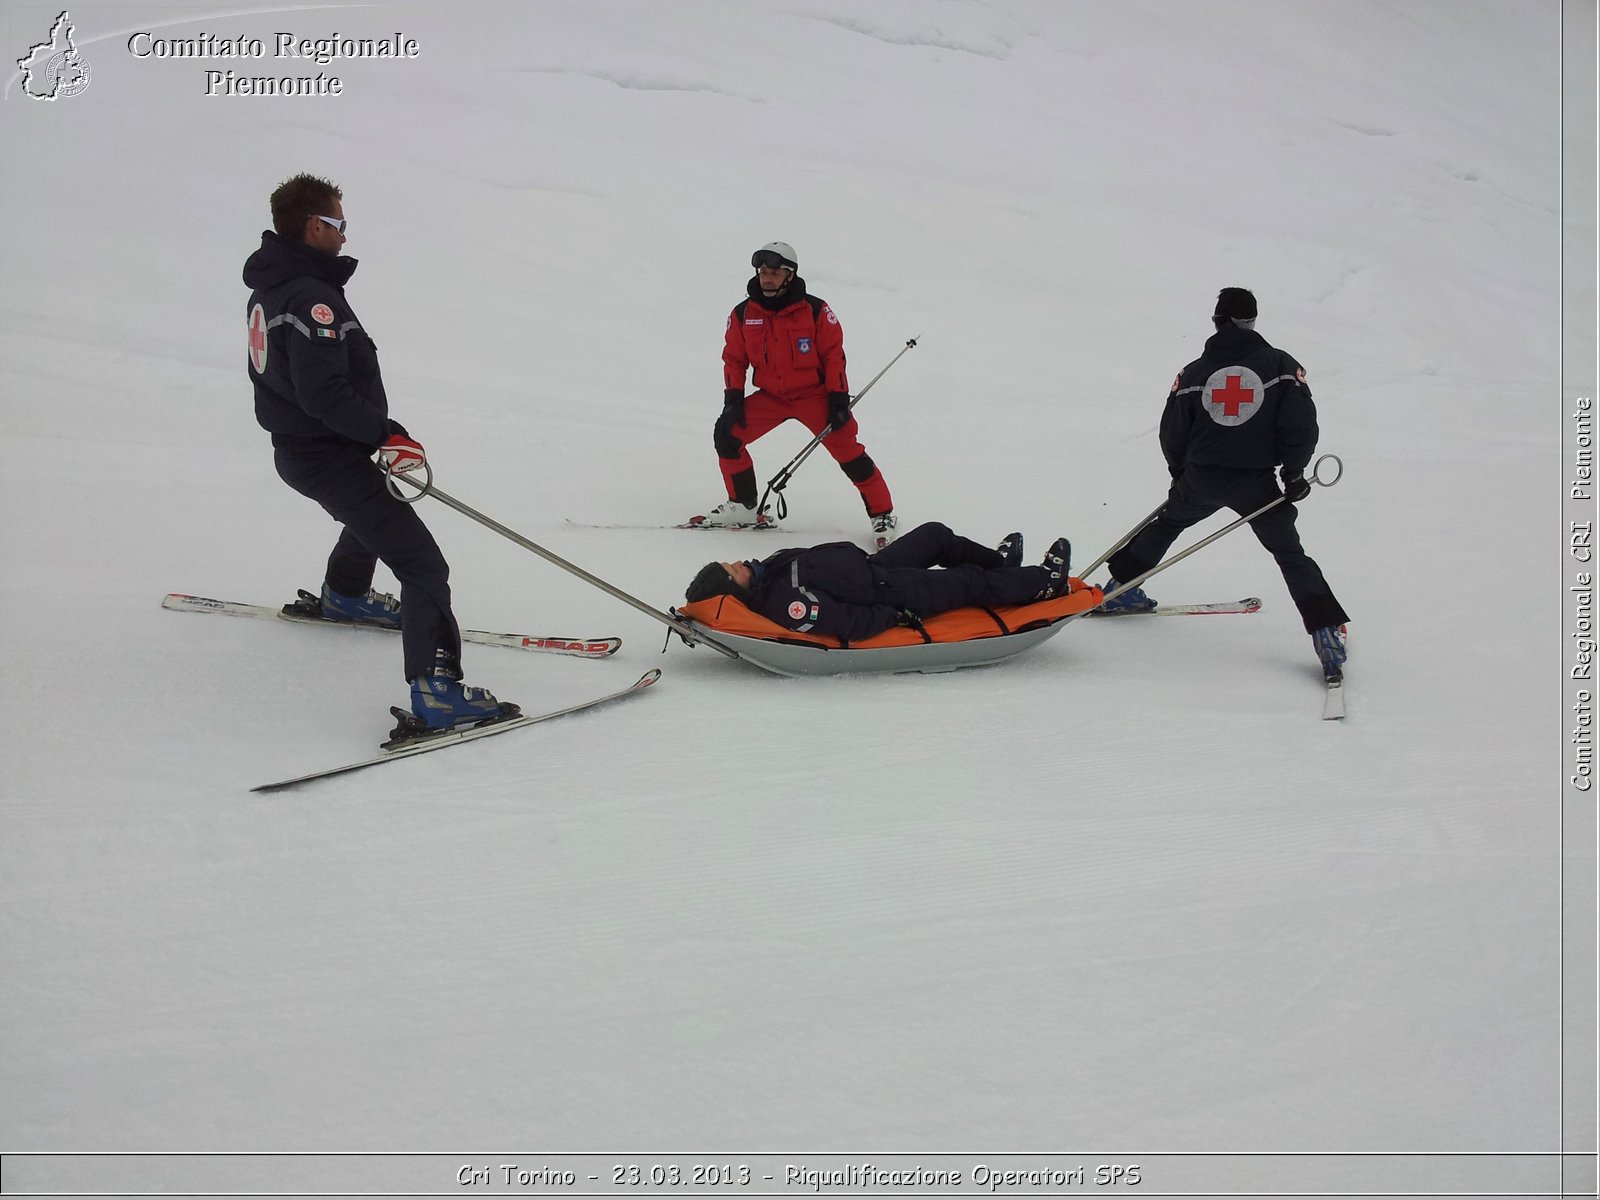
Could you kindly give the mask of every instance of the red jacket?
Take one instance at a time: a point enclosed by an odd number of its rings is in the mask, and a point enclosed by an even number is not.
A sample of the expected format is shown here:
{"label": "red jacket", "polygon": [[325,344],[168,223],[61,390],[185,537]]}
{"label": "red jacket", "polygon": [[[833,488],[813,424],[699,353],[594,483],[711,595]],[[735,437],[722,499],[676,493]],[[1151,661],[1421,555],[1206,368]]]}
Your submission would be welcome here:
{"label": "red jacket", "polygon": [[723,355],[725,388],[744,390],[747,371],[753,368],[755,387],[787,402],[849,391],[841,326],[825,301],[806,293],[804,280],[796,276],[773,310],[752,279],[748,287],[752,297],[734,307],[727,322]]}

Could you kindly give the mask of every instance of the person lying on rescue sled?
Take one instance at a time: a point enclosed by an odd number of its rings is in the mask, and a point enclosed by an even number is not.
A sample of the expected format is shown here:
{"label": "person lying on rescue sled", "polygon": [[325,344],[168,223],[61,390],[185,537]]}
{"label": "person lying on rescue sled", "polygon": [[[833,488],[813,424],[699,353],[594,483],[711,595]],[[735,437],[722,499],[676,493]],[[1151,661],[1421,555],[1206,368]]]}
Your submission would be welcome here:
{"label": "person lying on rescue sled", "polygon": [[917,628],[925,618],[962,607],[1011,605],[1052,599],[1069,591],[1070,542],[1065,538],[1056,539],[1040,566],[1022,566],[1022,534],[1013,532],[994,550],[961,536],[940,522],[922,524],[873,555],[848,541],[781,550],[761,561],[708,563],[686,588],[686,600],[692,603],[723,595],[736,596],[746,607],[782,627],[799,632],[832,636],[847,644],[863,641],[899,624]]}

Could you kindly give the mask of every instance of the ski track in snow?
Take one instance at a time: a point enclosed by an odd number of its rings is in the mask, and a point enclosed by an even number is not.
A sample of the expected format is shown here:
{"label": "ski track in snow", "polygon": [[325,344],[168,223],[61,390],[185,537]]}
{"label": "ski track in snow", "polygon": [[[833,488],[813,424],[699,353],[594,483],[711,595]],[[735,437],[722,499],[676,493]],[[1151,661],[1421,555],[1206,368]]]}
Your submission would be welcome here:
{"label": "ski track in snow", "polygon": [[688,94],[702,93],[733,99],[752,104],[768,103],[764,98],[739,92],[704,82],[656,74],[638,75],[553,67],[512,68],[511,74],[575,76],[598,80],[628,91],[681,93]]}

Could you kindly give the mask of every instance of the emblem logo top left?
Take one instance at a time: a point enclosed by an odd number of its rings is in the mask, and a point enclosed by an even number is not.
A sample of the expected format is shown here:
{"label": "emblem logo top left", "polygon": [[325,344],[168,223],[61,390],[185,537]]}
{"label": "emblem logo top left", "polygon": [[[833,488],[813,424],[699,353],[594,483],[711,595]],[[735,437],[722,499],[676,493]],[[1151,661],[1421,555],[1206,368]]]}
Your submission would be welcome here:
{"label": "emblem logo top left", "polygon": [[75,27],[70,21],[68,12],[63,9],[50,29],[48,40],[32,45],[16,62],[22,73],[21,82],[23,91],[32,98],[53,101],[60,98],[74,96],[85,90],[90,82],[90,68],[85,64],[73,38]]}

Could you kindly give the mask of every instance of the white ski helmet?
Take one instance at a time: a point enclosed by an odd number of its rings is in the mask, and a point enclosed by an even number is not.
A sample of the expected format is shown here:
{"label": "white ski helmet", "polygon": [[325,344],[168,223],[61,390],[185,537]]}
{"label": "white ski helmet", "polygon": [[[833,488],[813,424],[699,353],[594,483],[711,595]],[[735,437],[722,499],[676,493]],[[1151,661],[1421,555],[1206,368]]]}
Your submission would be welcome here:
{"label": "white ski helmet", "polygon": [[765,245],[753,253],[751,260],[752,267],[758,268],[764,265],[769,267],[780,266],[797,273],[798,267],[794,249],[787,243],[775,241]]}

